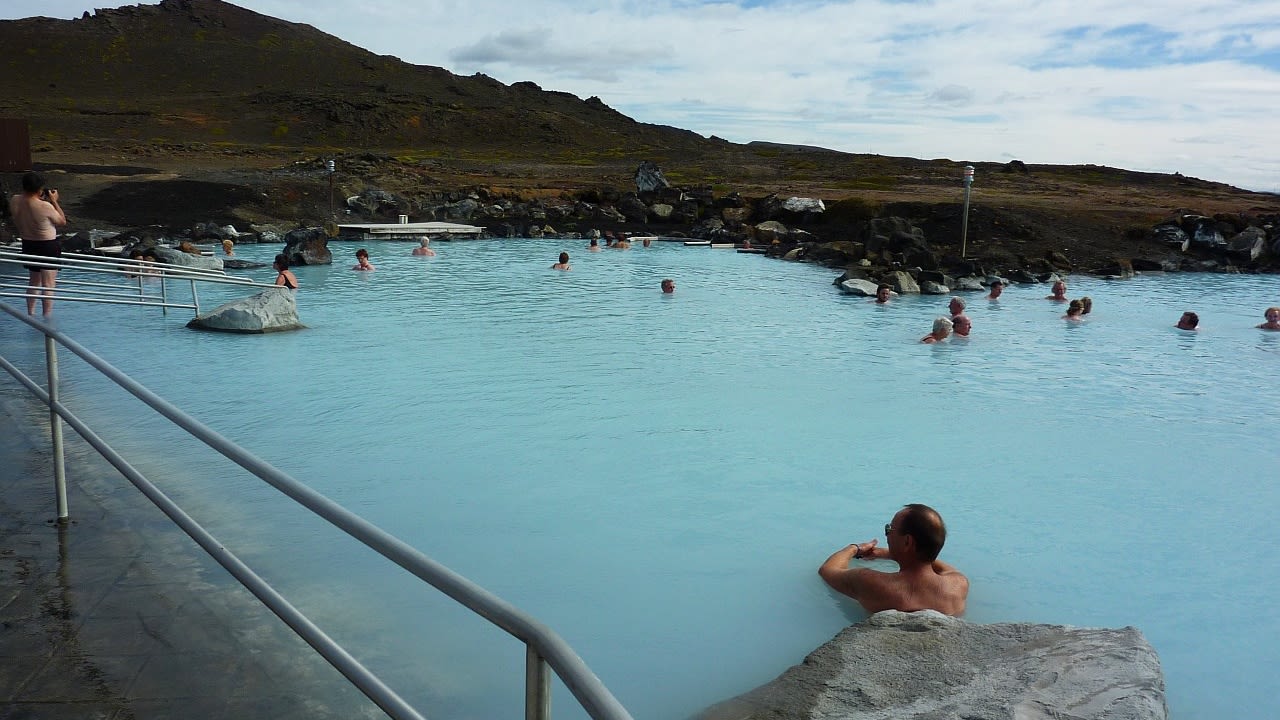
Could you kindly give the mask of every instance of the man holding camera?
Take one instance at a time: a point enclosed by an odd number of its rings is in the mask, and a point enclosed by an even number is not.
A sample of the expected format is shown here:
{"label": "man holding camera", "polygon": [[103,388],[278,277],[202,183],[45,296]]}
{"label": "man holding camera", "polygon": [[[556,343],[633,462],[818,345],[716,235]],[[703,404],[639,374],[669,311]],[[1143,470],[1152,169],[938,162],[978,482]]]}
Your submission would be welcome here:
{"label": "man holding camera", "polygon": [[[58,190],[46,188],[42,175],[29,171],[22,179],[23,193],[11,197],[9,208],[14,224],[22,240],[22,254],[58,258],[61,254],[61,247],[57,235],[57,228],[67,225],[67,218],[59,203]],[[25,265],[29,272],[29,289],[27,299],[27,313],[33,316],[37,297],[41,299],[43,316],[51,316],[57,267],[44,265]]]}

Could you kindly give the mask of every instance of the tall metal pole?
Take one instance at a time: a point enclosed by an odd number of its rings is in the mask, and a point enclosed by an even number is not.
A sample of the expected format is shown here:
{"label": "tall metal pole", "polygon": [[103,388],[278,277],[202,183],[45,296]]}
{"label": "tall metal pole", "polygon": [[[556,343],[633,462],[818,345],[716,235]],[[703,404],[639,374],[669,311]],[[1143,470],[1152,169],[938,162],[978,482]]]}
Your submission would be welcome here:
{"label": "tall metal pole", "polygon": [[326,166],[329,182],[329,207],[331,220],[335,218],[334,203],[334,177],[336,170],[336,165],[335,160],[331,159],[326,162]]}
{"label": "tall metal pole", "polygon": [[972,166],[965,166],[963,179],[964,185],[963,218],[962,216],[962,247],[961,258],[964,259],[967,254],[967,232],[969,216],[969,206],[971,185],[973,181],[975,168]]}

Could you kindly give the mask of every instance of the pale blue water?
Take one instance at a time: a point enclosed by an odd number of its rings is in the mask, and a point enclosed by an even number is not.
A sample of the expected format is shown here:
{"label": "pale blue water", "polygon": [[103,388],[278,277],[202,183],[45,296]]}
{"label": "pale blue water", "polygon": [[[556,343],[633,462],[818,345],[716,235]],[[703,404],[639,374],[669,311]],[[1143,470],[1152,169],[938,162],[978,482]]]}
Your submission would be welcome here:
{"label": "pale blue water", "polygon": [[[1273,276],[1166,276],[1114,282],[1072,277],[1069,295],[1096,299],[1089,322],[1068,326],[1043,286],[1010,288],[998,304],[969,294],[973,339],[936,346],[919,345],[946,298],[905,298],[883,308],[836,292],[830,270],[678,244],[587,254],[584,241],[438,242],[439,258],[411,258],[409,244],[369,244],[374,274],[352,273],[354,245],[334,244],[335,266],[298,268],[303,333],[232,337],[185,330],[186,314],[63,303],[58,321],[72,336],[219,431],[551,625],[567,639],[638,720],[682,717],[771,679],[864,613],[823,586],[815,569],[835,548],[873,538],[904,502],[925,502],[941,510],[952,533],[943,556],[972,578],[968,620],[1139,627],[1162,656],[1173,718],[1271,718],[1275,667],[1280,666],[1280,622],[1275,615],[1277,537],[1280,334],[1254,330],[1266,306],[1280,304],[1280,279]],[[154,421],[137,421],[136,402],[102,388],[65,352],[66,402],[116,426],[108,437],[339,639],[432,717],[485,718],[520,713],[523,647],[302,514],[235,468]],[[1191,335],[1171,327],[1185,308],[1200,312],[1203,330]],[[557,717],[580,717],[576,703],[559,687],[553,707]],[[572,253],[573,272],[547,270],[562,248]],[[268,260],[279,248],[240,246],[237,255]],[[658,293],[663,276],[677,279],[674,297]],[[246,273],[269,283],[274,272]]]}

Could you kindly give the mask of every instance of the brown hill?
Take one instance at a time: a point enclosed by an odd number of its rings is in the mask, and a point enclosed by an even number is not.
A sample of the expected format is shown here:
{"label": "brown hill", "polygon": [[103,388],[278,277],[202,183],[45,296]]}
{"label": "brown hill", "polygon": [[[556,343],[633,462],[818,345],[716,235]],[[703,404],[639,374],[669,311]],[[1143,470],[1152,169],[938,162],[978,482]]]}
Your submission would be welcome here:
{"label": "brown hill", "polygon": [[[852,232],[867,210],[902,202],[959,204],[962,161],[897,158],[764,143],[737,144],[671,127],[636,122],[595,99],[542,90],[532,83],[504,84],[481,74],[468,77],[371,53],[309,26],[272,18],[217,0],[163,0],[160,4],[96,11],[74,21],[35,18],[0,22],[0,47],[17,48],[0,78],[0,116],[29,119],[36,161],[57,171],[76,226],[120,226],[156,222],[189,223],[185,211],[215,219],[307,221],[325,216],[328,195],[320,159],[339,158],[339,197],[372,186],[407,194],[444,193],[481,186],[492,195],[536,198],[601,188],[633,189],[632,176],[640,161],[654,161],[674,183],[757,197],[773,193],[819,197],[840,207],[815,234],[833,240]],[[1142,244],[1143,231],[1181,207],[1205,213],[1280,213],[1280,198],[1183,176],[1133,172],[1098,166],[1051,166],[970,162],[976,166],[973,239],[1035,256],[1050,248],[1083,260],[1165,250]]]}
{"label": "brown hill", "polygon": [[681,129],[637,123],[594,99],[582,100],[566,93],[546,92],[531,83],[503,84],[482,74],[463,78],[440,68],[413,65],[363,50],[309,26],[272,18],[217,0],[165,0],[158,5],[102,10],[71,21],[39,18],[0,22],[0,46],[23,49],[5,74],[0,113],[29,117],[38,128],[37,138],[50,143],[85,138],[143,141],[322,149],[339,148],[413,149],[424,155],[462,148],[494,155],[572,160],[574,152],[588,147],[592,153],[683,152],[704,150],[718,144]]}

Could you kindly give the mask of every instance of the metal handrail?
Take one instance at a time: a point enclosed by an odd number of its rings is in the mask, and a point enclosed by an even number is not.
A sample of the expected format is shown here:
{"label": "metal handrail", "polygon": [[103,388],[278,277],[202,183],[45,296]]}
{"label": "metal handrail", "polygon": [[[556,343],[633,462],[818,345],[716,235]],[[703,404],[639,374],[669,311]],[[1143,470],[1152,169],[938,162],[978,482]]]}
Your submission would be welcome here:
{"label": "metal handrail", "polygon": [[0,309],[45,334],[49,389],[47,393],[1,356],[0,365],[50,407],[55,453],[55,478],[59,485],[59,520],[68,517],[61,467],[61,432],[58,418],[62,418],[238,580],[376,704],[394,718],[419,719],[420,715],[274,590],[127,463],[58,400],[56,344],[61,344],[109,379],[186,432],[386,558],[526,644],[525,720],[545,720],[550,717],[550,666],[593,720],[631,720],[631,716],[570,646],[550,628],[504,600],[262,460],[179,409],[53,327],[23,313],[3,302]]}
{"label": "metal handrail", "polygon": [[[73,270],[108,275],[121,275],[138,281],[136,299],[124,300],[119,293],[95,292],[81,288],[110,288],[121,289],[119,285],[63,279],[59,279],[57,290],[51,295],[31,291],[29,286],[18,276],[0,275],[0,285],[0,297],[77,302],[121,304],[160,307],[167,314],[168,308],[191,309],[198,315],[200,311],[199,295],[196,286],[197,281],[218,284],[265,288],[276,287],[246,278],[227,276],[224,271],[120,258],[105,260],[99,257],[74,253],[63,253],[59,259],[0,249],[0,264],[36,263],[61,270]],[[168,286],[166,281],[172,279],[190,281],[192,299],[190,303],[171,302],[168,298]],[[144,283],[147,278],[160,280],[160,296],[146,295]]]}

